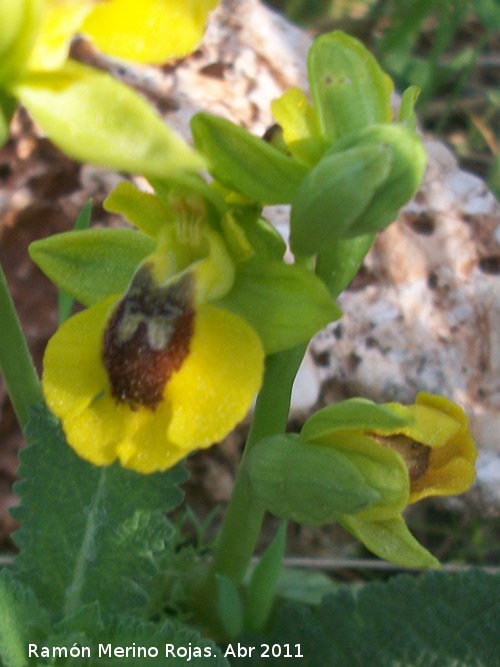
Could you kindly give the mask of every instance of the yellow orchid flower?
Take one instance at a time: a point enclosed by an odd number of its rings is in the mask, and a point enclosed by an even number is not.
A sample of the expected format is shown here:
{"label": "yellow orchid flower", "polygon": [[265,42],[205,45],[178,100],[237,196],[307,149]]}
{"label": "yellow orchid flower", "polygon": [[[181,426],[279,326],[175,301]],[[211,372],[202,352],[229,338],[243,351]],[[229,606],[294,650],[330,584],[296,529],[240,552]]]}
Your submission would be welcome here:
{"label": "yellow orchid flower", "polygon": [[274,436],[263,440],[253,448],[250,459],[250,476],[253,489],[268,510],[280,518],[296,520],[304,524],[321,525],[336,520],[380,557],[405,566],[416,567],[436,567],[440,564],[410,533],[402,516],[406,506],[427,496],[460,494],[469,489],[475,478],[474,465],[477,453],[465,413],[460,407],[445,398],[421,392],[412,406],[390,403],[379,405],[364,399],[350,399],[324,408],[308,419],[299,435]]}
{"label": "yellow orchid flower", "polygon": [[172,266],[172,259],[165,254],[156,253],[145,261],[137,271],[126,294],[121,298],[109,298],[70,318],[49,341],[44,360],[43,387],[48,406],[61,420],[69,443],[80,456],[96,465],[108,465],[118,459],[123,466],[145,474],[169,468],[193,450],[208,447],[228,434],[246,414],[262,380],[264,352],[259,338],[252,328],[239,316],[206,303],[206,299],[220,291],[214,281],[217,270],[207,271],[206,266],[211,260],[202,261],[163,284],[158,283],[159,276]]}
{"label": "yellow orchid flower", "polygon": [[477,451],[471,434],[468,427],[468,417],[458,405],[443,397],[422,392],[418,394],[414,405],[406,406],[395,403],[386,404],[385,407],[402,417],[408,417],[414,422],[399,428],[394,432],[374,431],[371,435],[379,442],[397,451],[403,458],[408,468],[410,481],[409,505],[429,496],[440,496],[455,495],[465,492],[470,488],[475,478],[474,466],[477,456]]}
{"label": "yellow orchid flower", "polygon": [[31,66],[35,68],[50,69],[62,66],[67,57],[70,41],[75,34],[80,33],[86,36],[103,52],[109,55],[140,63],[158,64],[171,59],[185,56],[194,50],[202,38],[205,29],[208,13],[216,7],[218,0],[195,0],[180,2],[173,0],[97,0],[47,0],[45,11],[36,45],[31,57]]}

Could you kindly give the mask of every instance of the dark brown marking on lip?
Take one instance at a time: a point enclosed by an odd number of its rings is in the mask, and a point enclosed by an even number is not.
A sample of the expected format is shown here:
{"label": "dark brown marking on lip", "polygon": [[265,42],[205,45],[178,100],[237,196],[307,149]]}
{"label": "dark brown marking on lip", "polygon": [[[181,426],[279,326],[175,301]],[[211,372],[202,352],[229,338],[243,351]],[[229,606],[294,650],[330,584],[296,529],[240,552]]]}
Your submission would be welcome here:
{"label": "dark brown marking on lip", "polygon": [[180,368],[188,353],[193,332],[194,310],[193,304],[194,282],[191,276],[187,275],[171,286],[158,286],[153,280],[150,266],[146,264],[136,273],[125,297],[120,301],[110,319],[104,334],[102,358],[109,377],[113,397],[119,402],[126,402],[133,410],[141,406],[154,410],[162,400],[164,388],[172,374]]}
{"label": "dark brown marking on lip", "polygon": [[408,468],[410,481],[415,481],[425,474],[429,466],[429,461],[431,448],[415,441],[408,437],[403,435],[390,435],[370,434],[371,438],[379,443],[396,451],[402,456]]}

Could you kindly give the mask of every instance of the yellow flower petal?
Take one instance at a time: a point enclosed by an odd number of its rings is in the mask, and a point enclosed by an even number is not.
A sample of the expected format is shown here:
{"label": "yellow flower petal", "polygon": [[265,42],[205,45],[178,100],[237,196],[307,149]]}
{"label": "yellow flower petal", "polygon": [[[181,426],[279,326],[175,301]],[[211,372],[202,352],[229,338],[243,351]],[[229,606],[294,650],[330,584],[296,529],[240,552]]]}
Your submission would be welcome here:
{"label": "yellow flower petal", "polygon": [[282,96],[271,103],[272,114],[283,131],[283,138],[290,151],[295,158],[310,166],[315,165],[324,149],[318,118],[305,93],[300,88],[289,88]]}
{"label": "yellow flower petal", "polygon": [[218,0],[187,0],[183,3],[176,0],[111,0],[97,4],[84,23],[82,29],[95,43],[98,48],[107,54],[137,62],[148,63],[162,63],[169,59],[182,57],[194,50],[201,39],[205,28],[208,13],[218,4]]}
{"label": "yellow flower petal", "polygon": [[117,297],[114,297],[101,302],[97,305],[74,316],[67,320],[50,340],[46,349],[44,359],[43,387],[46,399],[53,412],[60,417],[77,415],[87,408],[94,398],[108,388],[108,381],[104,367],[101,362],[101,355],[103,328]]}
{"label": "yellow flower petal", "polygon": [[70,44],[74,35],[78,33],[85,18],[93,9],[96,0],[49,0],[45,14],[35,46],[30,58],[30,69],[56,69],[62,66],[67,58]]}
{"label": "yellow flower petal", "polygon": [[44,359],[43,388],[50,410],[61,419],[68,442],[78,455],[96,465],[108,465],[119,459],[122,465],[142,473],[150,473],[171,467],[191,451],[200,447],[207,447],[225,436],[245,415],[261,383],[264,357],[260,340],[250,327],[236,315],[205,305],[200,306],[195,315],[194,334],[189,344],[189,352],[180,369],[172,375],[164,390],[164,399],[157,407],[131,406],[112,397],[111,387],[103,362],[103,336],[116,298],[110,298],[74,316],[62,325],[49,342]]}
{"label": "yellow flower petal", "polygon": [[412,483],[409,503],[413,503],[425,497],[437,495],[453,495],[465,492],[472,486],[475,476],[474,466],[477,456],[477,451],[468,426],[468,418],[461,408],[445,398],[424,393],[417,395],[416,406],[435,410],[434,421],[436,431],[440,432],[440,425],[446,418],[453,419],[457,426],[447,441],[436,447],[432,442],[426,443],[432,448],[430,453],[429,466],[426,473]]}
{"label": "yellow flower petal", "polygon": [[173,412],[168,434],[170,440],[188,451],[196,447],[207,447],[224,437],[246,414],[262,380],[264,354],[259,338],[244,320],[229,312],[205,304],[198,308],[195,324],[195,333],[191,343],[190,353],[179,372],[172,377],[166,388],[166,396],[171,404]]}

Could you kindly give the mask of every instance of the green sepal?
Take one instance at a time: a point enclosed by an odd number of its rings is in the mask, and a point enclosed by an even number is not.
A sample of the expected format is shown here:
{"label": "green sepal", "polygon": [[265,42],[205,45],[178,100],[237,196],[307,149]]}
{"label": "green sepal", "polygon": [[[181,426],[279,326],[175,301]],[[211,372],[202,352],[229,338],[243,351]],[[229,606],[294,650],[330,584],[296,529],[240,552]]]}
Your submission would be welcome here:
{"label": "green sepal", "polygon": [[288,434],[263,438],[249,453],[247,469],[255,497],[273,514],[279,518],[292,520],[308,525],[322,525],[337,520],[345,515],[365,511],[376,504],[387,504],[386,497],[390,494],[392,501],[407,498],[407,471],[402,471],[397,457],[373,458],[371,450],[365,457],[362,452],[337,449],[333,447],[303,442],[297,435]]}
{"label": "green sepal", "polygon": [[40,269],[56,284],[64,289],[83,305],[89,306],[102,300],[111,295],[124,292],[138,266],[155,248],[154,240],[138,231],[127,229],[103,229],[97,228],[92,230],[64,232],[32,243],[29,248],[30,256]]}
{"label": "green sepal", "polygon": [[344,151],[325,155],[309,173],[300,186],[293,200],[290,223],[291,227],[291,246],[294,253],[300,255],[314,255],[340,238],[348,238],[363,235],[372,230],[360,229],[360,224],[373,199],[378,188],[384,185],[391,172],[393,160],[393,148],[382,143],[367,145],[357,145]]}
{"label": "green sepal", "polygon": [[4,91],[0,90],[0,148],[4,145],[8,138],[9,134],[9,129],[11,120],[17,105],[16,100]]}
{"label": "green sepal", "polygon": [[257,632],[263,630],[269,617],[275,599],[275,595],[282,569],[282,564],[286,543],[287,524],[283,522],[280,527],[275,537],[255,568],[248,587],[245,609],[245,630],[252,632]]}
{"label": "green sepal", "polygon": [[[58,322],[60,326],[70,315],[74,304],[74,298],[63,289],[60,289],[58,296]],[[92,201],[90,198],[85,204],[77,217],[73,229],[76,231],[80,231],[89,228],[91,223]]]}
{"label": "green sepal", "polygon": [[331,154],[339,153],[359,147],[374,146],[383,146],[390,149],[393,157],[389,174],[377,189],[369,205],[360,218],[352,227],[348,236],[352,236],[379,231],[396,219],[400,208],[410,200],[416,193],[421,183],[424,174],[427,158],[421,139],[415,132],[401,124],[371,126],[360,132],[344,138],[336,143],[332,148]]}
{"label": "green sepal", "polygon": [[362,398],[352,398],[323,408],[308,419],[301,430],[301,438],[308,442],[322,440],[335,433],[349,431],[376,431],[380,430],[389,431],[405,427],[414,421],[399,415],[384,406]]}
{"label": "green sepal", "polygon": [[326,248],[318,253],[316,267],[316,273],[324,282],[333,298],[337,298],[340,294],[350,283],[356,275],[373,243],[376,234],[371,233],[349,239],[337,239]]}
{"label": "green sepal", "polygon": [[436,568],[440,567],[439,561],[418,542],[410,532],[401,516],[381,521],[370,521],[352,515],[343,517],[340,521],[341,525],[358,539],[374,554],[386,560],[405,567],[420,568]]}
{"label": "green sepal", "polygon": [[61,69],[51,72],[29,72],[16,82],[13,91],[53,142],[72,158],[132,173],[139,173],[147,177],[165,177],[185,171],[197,170],[204,167],[204,162],[163,120],[142,97],[107,74],[70,61]]}
{"label": "green sepal", "polygon": [[0,652],[1,664],[5,667],[24,667],[28,666],[27,645],[42,638],[48,630],[49,626],[48,614],[40,606],[33,592],[28,588],[16,580],[10,571],[5,568],[0,571]]}
{"label": "green sepal", "polygon": [[224,575],[216,575],[216,606],[218,617],[226,634],[230,638],[235,638],[241,633],[243,626],[243,605],[239,591],[232,579]]}
{"label": "green sepal", "polygon": [[44,8],[45,0],[0,0],[0,87],[8,87],[9,83],[18,76],[26,67],[29,56],[36,39]]}
{"label": "green sepal", "polygon": [[409,86],[403,93],[400,107],[397,118],[398,122],[404,125],[409,129],[415,131],[417,123],[417,121],[414,108],[420,93],[420,88],[417,86]]}
{"label": "green sepal", "polygon": [[315,109],[325,136],[330,143],[347,133],[358,130],[370,124],[389,122],[392,117],[390,102],[393,86],[391,79],[385,74],[369,51],[357,40],[341,32],[336,31],[319,37],[313,42],[308,55],[308,66],[309,80]]}
{"label": "green sepal", "polygon": [[231,208],[227,215],[222,218],[221,224],[226,242],[236,261],[245,261],[255,254],[261,258],[281,260],[286,252],[286,243],[273,225],[260,215],[261,208],[253,206],[241,206]]}
{"label": "green sepal", "polygon": [[141,191],[129,181],[123,181],[114,189],[104,202],[104,210],[122,215],[132,224],[145,234],[155,239],[164,228],[166,223],[173,220],[172,212],[166,207],[160,198],[153,194]]}
{"label": "green sepal", "polygon": [[341,317],[341,311],[333,301],[321,280],[307,270],[297,265],[287,265],[280,261],[263,259],[255,257],[247,262],[237,265],[234,285],[228,294],[213,304],[231,311],[245,319],[257,332],[267,354],[278,352],[295,346],[309,339],[330,322]]}
{"label": "green sepal", "polygon": [[225,186],[240,193],[261,204],[281,204],[290,203],[301,181],[307,173],[306,167],[294,159],[284,154],[265,141],[252,135],[244,129],[222,118],[205,113],[198,113],[191,119],[191,128],[195,146],[207,159],[211,173]]}
{"label": "green sepal", "polygon": [[199,195],[201,199],[205,202],[209,219],[218,232],[218,221],[227,211],[228,207],[223,197],[212,184],[209,185],[199,174],[181,173],[166,179],[149,178],[150,182],[159,198],[163,201],[167,208],[171,207],[172,198],[176,199],[179,195],[188,197],[194,194]]}

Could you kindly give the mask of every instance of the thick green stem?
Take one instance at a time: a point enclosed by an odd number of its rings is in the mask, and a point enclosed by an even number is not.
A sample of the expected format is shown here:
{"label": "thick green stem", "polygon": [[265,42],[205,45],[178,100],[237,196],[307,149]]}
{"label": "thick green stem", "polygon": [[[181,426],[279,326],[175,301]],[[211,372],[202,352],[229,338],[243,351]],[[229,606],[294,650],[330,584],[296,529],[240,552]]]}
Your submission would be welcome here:
{"label": "thick green stem", "polygon": [[246,571],[260,533],[265,509],[253,496],[245,464],[246,458],[254,445],[264,437],[284,432],[286,427],[289,412],[291,393],[294,380],[307,346],[301,345],[290,350],[272,355],[267,358],[264,382],[256,404],[252,424],[233,493],[219,538],[213,566],[212,573],[231,577],[237,583],[241,581]]}
{"label": "thick green stem", "polygon": [[8,288],[3,270],[0,265],[0,320],[1,324],[0,343],[0,373],[4,380],[18,420],[24,430],[28,417],[28,406],[43,400],[43,396],[37,374],[35,369]]}

